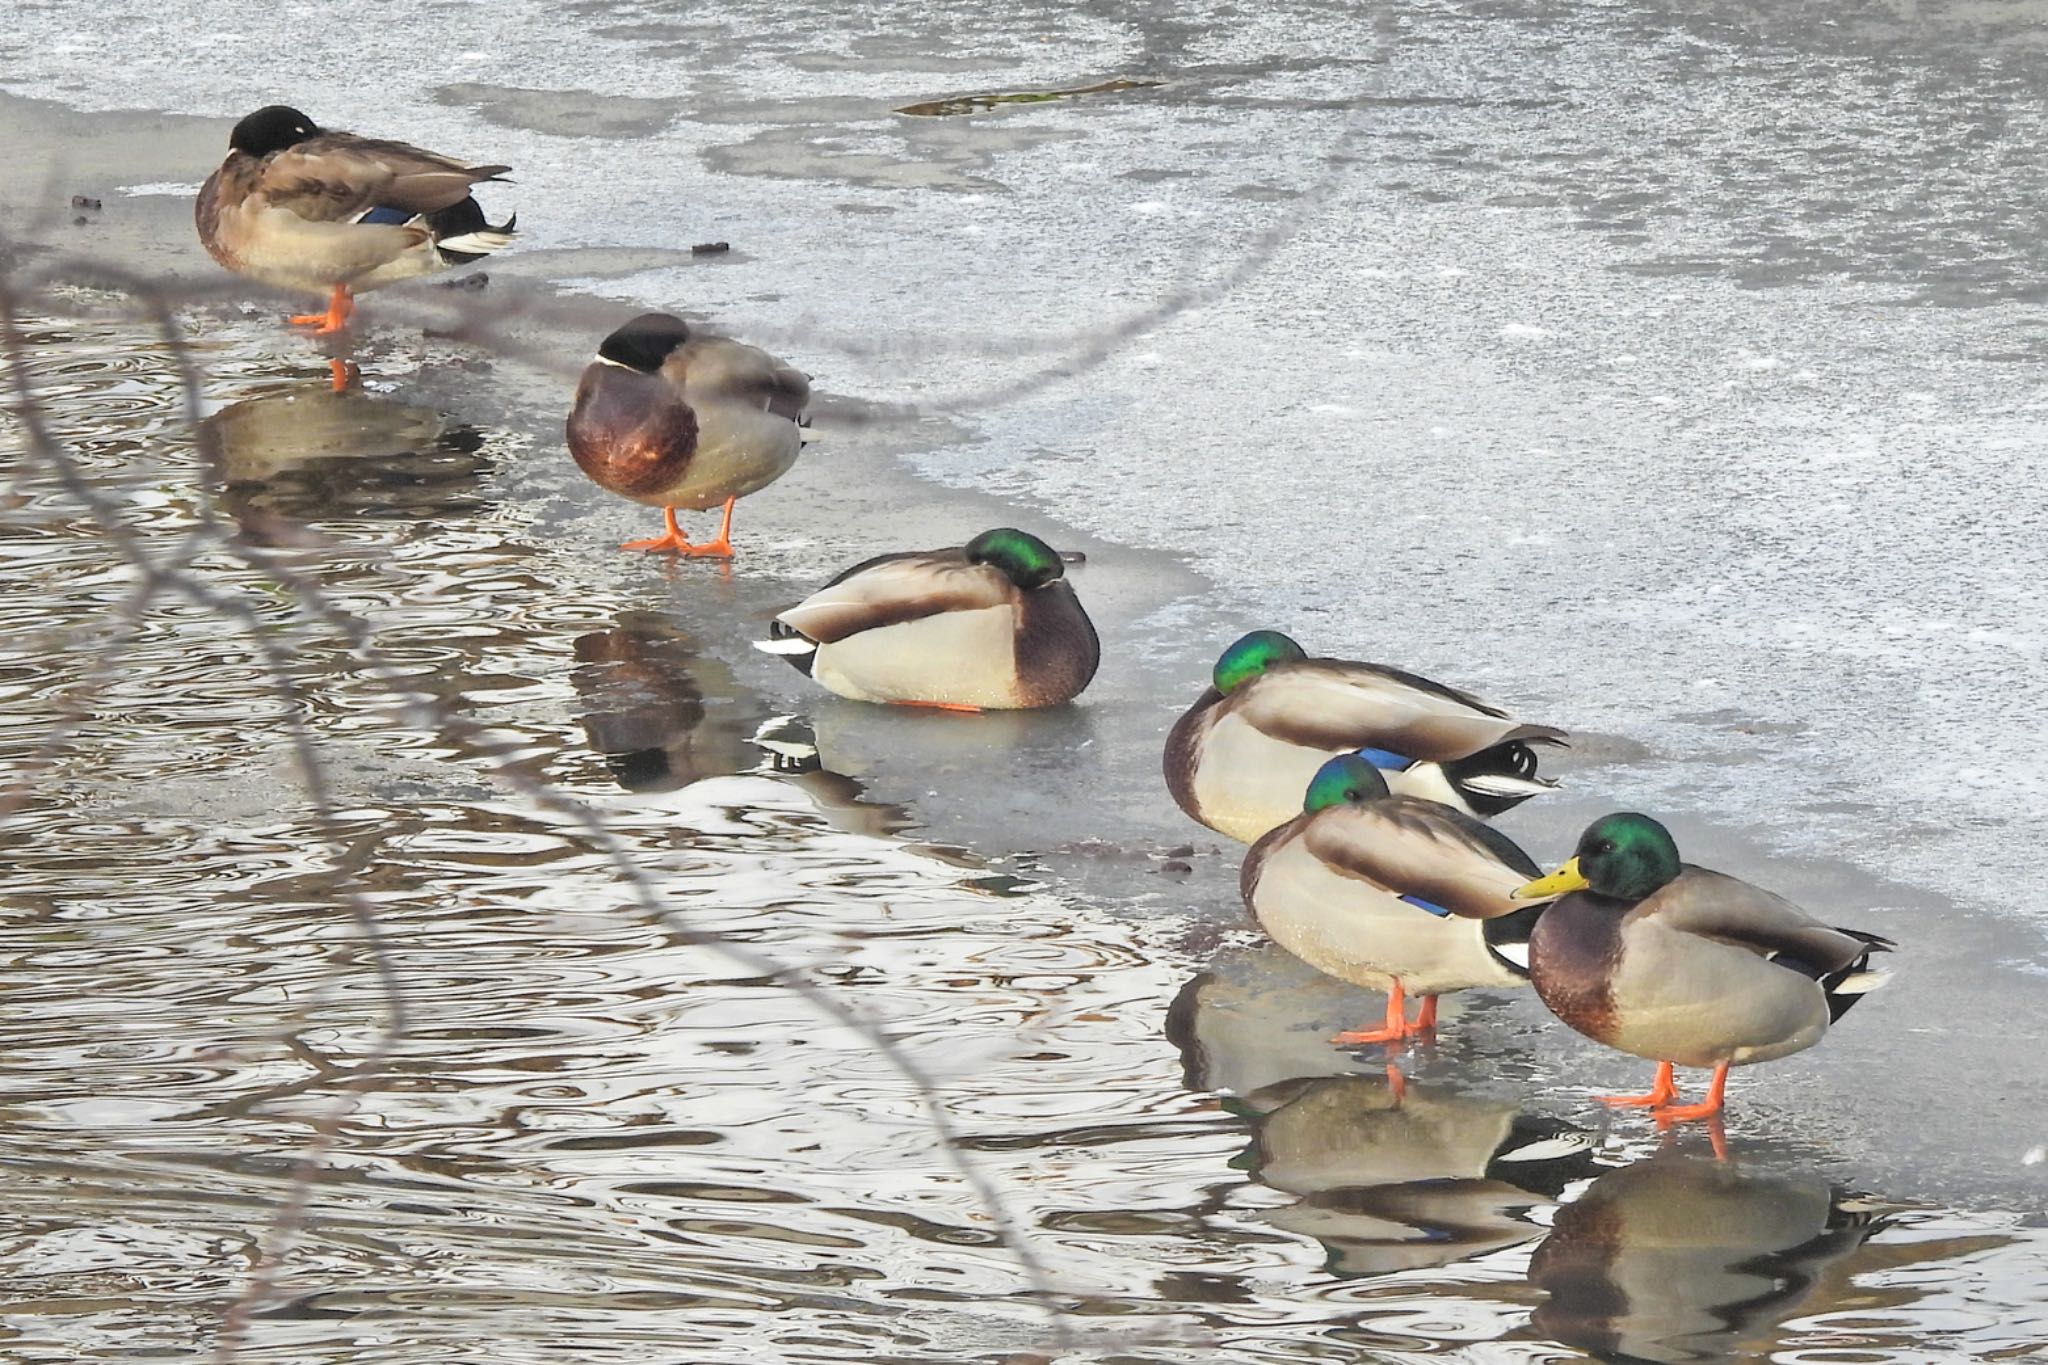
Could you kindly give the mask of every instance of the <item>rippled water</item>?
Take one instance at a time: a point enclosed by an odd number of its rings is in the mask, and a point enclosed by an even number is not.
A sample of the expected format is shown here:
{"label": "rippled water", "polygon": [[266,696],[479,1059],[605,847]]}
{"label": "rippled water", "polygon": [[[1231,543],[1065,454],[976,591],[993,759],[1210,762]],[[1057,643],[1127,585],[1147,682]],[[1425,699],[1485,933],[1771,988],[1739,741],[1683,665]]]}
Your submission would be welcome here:
{"label": "rippled water", "polygon": [[[924,812],[865,800],[859,783],[802,757],[808,718],[774,713],[702,638],[720,603],[603,574],[588,543],[541,535],[506,483],[535,443],[361,391],[329,394],[325,368],[292,372],[273,338],[199,323],[222,479],[210,478],[181,419],[169,355],[130,326],[46,321],[32,327],[34,380],[54,430],[157,554],[211,505],[256,543],[281,547],[372,629],[383,660],[487,730],[508,760],[590,806],[686,922],[772,956],[880,1024],[938,1081],[939,1101],[1046,1266],[1076,1342],[1062,1359],[1128,1362],[1755,1358],[1835,1362],[2021,1358],[2048,1338],[2048,1244],[2039,1219],[1891,1200],[1809,1142],[1760,1133],[1718,1164],[1692,1136],[1663,1151],[1635,1125],[1608,1132],[1546,1090],[1531,1027],[1483,998],[1410,1065],[1399,1104],[1378,1058],[1333,1052],[1322,1040],[1361,1000],[1194,910],[1135,918],[1067,884],[1025,881],[973,850],[919,841]],[[249,602],[291,651],[297,698],[280,697],[245,636],[187,603],[150,612],[84,724],[5,826],[8,873],[0,929],[0,1173],[11,1197],[0,1219],[0,1357],[25,1362],[186,1358],[213,1335],[317,1126],[376,1043],[386,1008],[336,885],[345,875],[376,910],[404,989],[412,1028],[342,1121],[274,1297],[250,1323],[247,1358],[271,1361],[1028,1361],[1059,1353],[989,1215],[942,1158],[915,1091],[883,1058],[779,984],[646,921],[587,832],[500,785],[445,736],[398,724],[370,663],[294,619],[287,595],[213,549],[197,572]],[[51,730],[133,576],[8,428],[0,753],[12,772]],[[312,729],[340,804],[338,861],[291,783],[285,718]]]}

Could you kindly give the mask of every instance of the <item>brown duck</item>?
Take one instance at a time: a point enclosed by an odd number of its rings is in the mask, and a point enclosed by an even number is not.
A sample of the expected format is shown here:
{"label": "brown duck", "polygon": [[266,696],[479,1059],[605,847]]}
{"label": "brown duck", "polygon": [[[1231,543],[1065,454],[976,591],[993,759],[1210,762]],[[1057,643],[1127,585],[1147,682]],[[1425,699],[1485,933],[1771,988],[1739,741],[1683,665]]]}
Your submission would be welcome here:
{"label": "brown duck", "polygon": [[[608,335],[581,379],[566,426],[569,449],[582,471],[603,489],[664,510],[665,531],[659,537],[625,542],[621,548],[666,551],[693,556],[731,557],[730,529],[736,500],[773,482],[793,465],[808,435],[805,411],[811,393],[806,375],[757,348],[723,337],[695,332],[683,321],[667,314],[644,314]],[[676,509],[702,510],[723,503],[723,520],[714,541],[691,545],[676,522]]]}
{"label": "brown duck", "polygon": [[299,110],[277,104],[258,110],[235,124],[227,158],[204,182],[194,209],[200,241],[220,265],[264,283],[330,295],[326,313],[293,316],[294,325],[314,325],[320,335],[342,330],[353,310],[352,295],[477,260],[509,244],[517,216],[491,226],[471,192],[473,184],[501,179],[507,165],[474,166],[406,144],[320,128]]}

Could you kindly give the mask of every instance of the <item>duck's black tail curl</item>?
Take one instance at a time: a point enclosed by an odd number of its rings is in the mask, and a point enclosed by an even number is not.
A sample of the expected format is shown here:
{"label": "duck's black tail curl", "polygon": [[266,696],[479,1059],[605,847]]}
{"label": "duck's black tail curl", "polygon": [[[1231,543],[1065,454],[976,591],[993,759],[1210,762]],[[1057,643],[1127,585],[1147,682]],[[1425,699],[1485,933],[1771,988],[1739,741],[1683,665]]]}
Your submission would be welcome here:
{"label": "duck's black tail curl", "polygon": [[1838,1020],[1865,995],[1887,984],[1891,978],[1888,972],[1871,969],[1870,960],[1873,953],[1889,951],[1896,946],[1892,941],[1875,934],[1834,926],[1837,932],[1845,934],[1863,942],[1867,948],[1846,966],[1820,978],[1832,1023]]}
{"label": "duck's black tail curl", "polygon": [[818,644],[780,619],[771,620],[768,640],[754,642],[755,648],[781,657],[793,667],[807,676],[811,675]]}
{"label": "duck's black tail curl", "polygon": [[1446,779],[1478,816],[1490,819],[1532,797],[1554,789],[1557,783],[1537,776],[1538,758],[1527,742],[1512,740],[1441,765]]}
{"label": "duck's black tail curl", "polygon": [[480,204],[472,196],[427,216],[427,222],[441,256],[451,266],[473,262],[508,245],[516,231],[516,212],[499,225],[488,224]]}

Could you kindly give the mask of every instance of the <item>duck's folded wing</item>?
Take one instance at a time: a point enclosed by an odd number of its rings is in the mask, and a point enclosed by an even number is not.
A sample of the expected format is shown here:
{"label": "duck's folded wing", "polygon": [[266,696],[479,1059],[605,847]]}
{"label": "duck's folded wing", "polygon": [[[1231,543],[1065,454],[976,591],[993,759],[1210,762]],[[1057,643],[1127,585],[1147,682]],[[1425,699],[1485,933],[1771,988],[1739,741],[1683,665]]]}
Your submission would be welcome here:
{"label": "duck's folded wing", "polygon": [[1892,947],[1889,939],[1835,928],[1818,921],[1790,901],[1729,875],[1687,865],[1678,877],[1629,912],[1626,920],[1653,919],[1660,926],[1744,948],[1818,979],[1850,965],[1872,950]]}
{"label": "duck's folded wing", "polygon": [[1461,917],[1491,919],[1524,908],[1510,894],[1538,871],[1535,863],[1505,835],[1448,807],[1422,799],[1397,797],[1339,809],[1307,822],[1302,834],[1307,849],[1328,867]]}
{"label": "duck's folded wing", "polygon": [[1247,688],[1236,713],[1266,735],[1305,747],[1329,750],[1375,747],[1431,763],[1452,761],[1511,740],[1560,744],[1566,733],[1553,727],[1520,723],[1472,695],[1402,671],[1378,665],[1330,660],[1312,660],[1272,671]]}
{"label": "duck's folded wing", "polygon": [[948,612],[978,610],[1011,604],[1014,588],[1000,572],[988,566],[968,563],[959,549],[884,556],[858,565],[824,588],[776,617],[783,625],[820,644],[830,644],[862,632]]}
{"label": "duck's folded wing", "polygon": [[697,337],[678,349],[664,366],[664,373],[681,387],[686,399],[695,406],[732,401],[794,421],[800,419],[811,397],[807,375],[758,348],[722,337]]}
{"label": "duck's folded wing", "polygon": [[310,221],[346,221],[373,207],[426,215],[468,199],[474,184],[499,177],[510,168],[502,165],[470,166],[403,143],[360,138],[347,134],[325,133],[272,156],[264,162],[255,188],[271,205],[283,207]]}

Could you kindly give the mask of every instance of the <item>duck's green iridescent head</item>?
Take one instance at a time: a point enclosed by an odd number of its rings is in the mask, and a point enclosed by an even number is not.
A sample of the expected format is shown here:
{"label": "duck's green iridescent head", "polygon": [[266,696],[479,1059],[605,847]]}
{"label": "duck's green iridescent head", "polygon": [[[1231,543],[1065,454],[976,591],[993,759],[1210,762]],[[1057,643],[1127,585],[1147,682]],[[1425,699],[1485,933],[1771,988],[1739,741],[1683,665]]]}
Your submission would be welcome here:
{"label": "duck's green iridescent head", "polygon": [[1261,630],[1251,632],[1230,645],[1218,659],[1212,675],[1215,688],[1226,695],[1278,664],[1307,659],[1305,651],[1291,638],[1277,631]]}
{"label": "duck's green iridescent head", "polygon": [[987,563],[999,570],[1019,588],[1027,590],[1037,589],[1064,576],[1064,565],[1058,554],[1037,537],[1013,528],[997,528],[981,533],[965,546],[966,558],[973,563]]}
{"label": "duck's green iridescent head", "polygon": [[1605,816],[1589,825],[1582,835],[1573,858],[1549,876],[1526,884],[1513,893],[1516,899],[1537,900],[1588,889],[1601,896],[1632,902],[1644,899],[1676,878],[1683,870],[1678,851],[1670,832],[1660,822],[1639,813],[1623,812]]}
{"label": "duck's green iridescent head", "polygon": [[1304,801],[1304,812],[1313,813],[1338,804],[1357,805],[1389,795],[1389,789],[1380,771],[1369,761],[1357,754],[1344,754],[1328,760],[1318,770],[1309,784]]}

